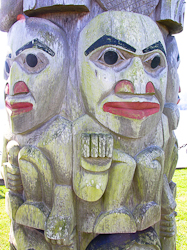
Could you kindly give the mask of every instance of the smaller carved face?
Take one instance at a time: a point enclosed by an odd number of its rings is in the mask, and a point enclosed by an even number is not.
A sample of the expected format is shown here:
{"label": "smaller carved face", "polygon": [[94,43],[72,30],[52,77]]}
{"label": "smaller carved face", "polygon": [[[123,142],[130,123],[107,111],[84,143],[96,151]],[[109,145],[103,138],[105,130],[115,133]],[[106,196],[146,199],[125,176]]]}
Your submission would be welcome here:
{"label": "smaller carved face", "polygon": [[21,20],[14,24],[9,33],[9,40],[10,52],[7,57],[5,64],[5,78],[8,80],[5,88],[5,102],[9,117],[13,133],[21,133],[35,129],[59,113],[61,108],[66,89],[67,75],[68,71],[67,52],[68,49],[65,34],[62,30],[52,23],[46,20],[38,18],[30,18],[26,20]]}
{"label": "smaller carved face", "polygon": [[162,35],[156,24],[149,18],[138,14],[123,12],[112,11],[110,12],[101,14],[91,21],[84,29],[80,35],[78,51],[78,60],[82,94],[87,113],[98,120],[102,124],[118,134],[133,138],[141,137],[150,132],[160,121],[165,99],[167,76],[167,68],[165,47]]}

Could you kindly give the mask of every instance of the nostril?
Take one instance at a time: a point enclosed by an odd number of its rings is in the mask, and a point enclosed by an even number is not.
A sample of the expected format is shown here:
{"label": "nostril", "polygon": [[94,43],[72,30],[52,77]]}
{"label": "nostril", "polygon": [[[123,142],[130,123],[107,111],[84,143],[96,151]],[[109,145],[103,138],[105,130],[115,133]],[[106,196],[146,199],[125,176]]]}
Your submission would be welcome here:
{"label": "nostril", "polygon": [[7,83],[5,87],[5,95],[9,95],[9,84]]}
{"label": "nostril", "polygon": [[122,80],[120,81],[116,84],[115,89],[114,88],[115,93],[134,93],[134,87],[132,83],[130,81],[126,80]]}
{"label": "nostril", "polygon": [[14,94],[29,93],[29,90],[26,84],[24,83],[26,82],[20,81],[16,83],[14,87]]}
{"label": "nostril", "polygon": [[146,86],[146,93],[155,93],[155,90],[153,85],[152,82],[148,82]]}

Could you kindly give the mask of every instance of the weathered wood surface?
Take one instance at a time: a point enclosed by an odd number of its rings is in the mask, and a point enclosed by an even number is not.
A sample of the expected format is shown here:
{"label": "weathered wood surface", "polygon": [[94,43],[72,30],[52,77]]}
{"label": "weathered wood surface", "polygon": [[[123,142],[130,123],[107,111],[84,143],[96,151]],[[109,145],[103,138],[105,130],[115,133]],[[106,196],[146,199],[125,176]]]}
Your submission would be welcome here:
{"label": "weathered wood surface", "polygon": [[10,127],[9,131],[5,134],[2,160],[4,181],[9,191],[6,196],[6,208],[12,222],[10,242],[12,249],[20,250],[25,249],[75,249],[81,250],[90,249],[152,249],[175,250],[176,240],[175,208],[176,186],[172,181],[178,157],[177,142],[174,132],[178,125],[179,113],[177,106],[180,89],[177,71],[180,59],[175,38],[170,34],[180,32],[183,26],[184,1],[145,1],[108,1],[100,0],[62,1],[58,0],[48,1],[15,1],[15,13],[11,12],[12,1],[8,1],[0,7],[0,29],[8,32],[9,49],[5,66],[5,102],[7,109]]}

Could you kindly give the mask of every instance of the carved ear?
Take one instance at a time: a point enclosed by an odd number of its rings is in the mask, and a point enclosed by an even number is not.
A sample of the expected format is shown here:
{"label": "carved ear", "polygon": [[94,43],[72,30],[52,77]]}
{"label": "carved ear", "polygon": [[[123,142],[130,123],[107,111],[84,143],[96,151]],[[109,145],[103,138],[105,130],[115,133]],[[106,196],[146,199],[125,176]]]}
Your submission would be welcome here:
{"label": "carved ear", "polygon": [[177,0],[172,0],[170,1],[160,1],[160,2],[157,9],[156,17],[156,21],[157,21],[162,24],[168,28],[170,34],[175,34],[180,32],[183,30],[184,22],[185,3],[185,1],[183,0],[175,1]]}

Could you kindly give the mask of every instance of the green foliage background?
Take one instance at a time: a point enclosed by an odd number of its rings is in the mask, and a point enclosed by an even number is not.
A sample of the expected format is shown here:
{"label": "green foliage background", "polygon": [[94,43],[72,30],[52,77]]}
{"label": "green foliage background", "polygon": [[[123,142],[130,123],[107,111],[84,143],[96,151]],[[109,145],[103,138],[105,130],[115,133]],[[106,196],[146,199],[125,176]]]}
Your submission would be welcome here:
{"label": "green foliage background", "polygon": [[[177,185],[177,197],[176,199],[177,203],[177,207],[176,212],[177,210],[178,216],[176,217],[177,225],[177,249],[175,250],[186,250],[187,248],[187,184],[187,169],[177,169],[174,176],[173,181],[178,184]],[[3,186],[0,186],[0,250],[9,250],[9,235],[10,221],[8,215],[6,214],[5,207],[5,194],[8,190]]]}

